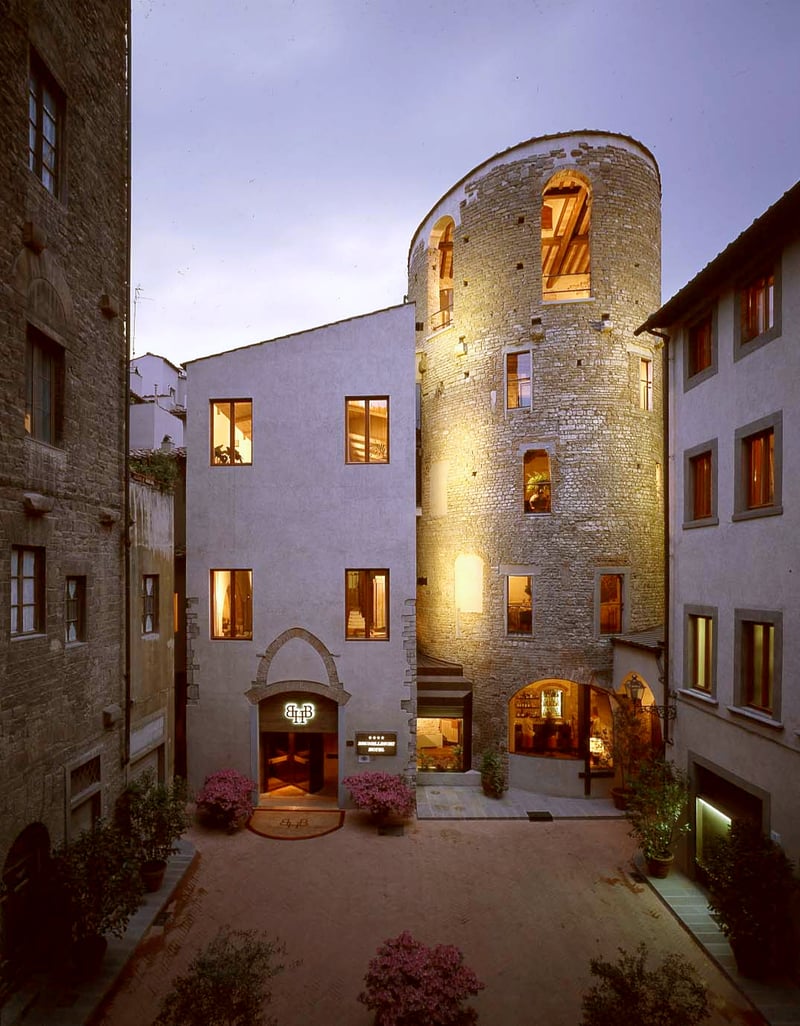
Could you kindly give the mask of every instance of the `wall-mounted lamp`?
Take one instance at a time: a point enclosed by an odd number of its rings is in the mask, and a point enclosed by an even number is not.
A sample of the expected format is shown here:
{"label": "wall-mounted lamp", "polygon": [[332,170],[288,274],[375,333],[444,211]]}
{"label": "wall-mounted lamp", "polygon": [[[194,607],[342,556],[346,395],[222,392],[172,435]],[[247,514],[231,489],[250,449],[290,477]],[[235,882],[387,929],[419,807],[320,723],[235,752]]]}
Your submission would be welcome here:
{"label": "wall-mounted lamp", "polygon": [[461,337],[456,343],[454,347],[454,354],[457,356],[462,356],[466,355],[467,351],[467,345],[464,337]]}
{"label": "wall-mounted lamp", "polygon": [[640,702],[645,686],[636,673],[632,673],[625,684],[626,693],[636,707]]}

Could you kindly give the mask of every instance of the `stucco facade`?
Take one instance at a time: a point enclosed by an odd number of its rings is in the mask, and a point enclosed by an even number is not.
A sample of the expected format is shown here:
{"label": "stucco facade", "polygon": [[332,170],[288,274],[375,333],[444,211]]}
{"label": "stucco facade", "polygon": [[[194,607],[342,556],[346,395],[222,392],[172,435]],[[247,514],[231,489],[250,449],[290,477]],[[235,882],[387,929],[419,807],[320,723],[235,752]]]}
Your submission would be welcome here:
{"label": "stucco facade", "polygon": [[[459,665],[472,688],[472,762],[490,744],[509,745],[511,784],[558,793],[583,793],[590,720],[610,725],[611,637],[656,626],[663,618],[662,382],[659,346],[651,337],[633,338],[644,313],[660,300],[660,182],[657,164],[647,149],[629,137],[588,131],[529,140],[490,159],[469,173],[436,203],[417,229],[409,251],[409,296],[416,304],[416,347],[421,416],[421,511],[418,534],[418,638],[422,653]],[[559,759],[541,731],[558,731]]]}
{"label": "stucco facade", "polygon": [[[415,667],[414,308],[404,305],[188,363],[187,474],[187,585],[189,781],[197,788],[212,771],[232,767],[254,778],[262,795],[294,788],[346,800],[340,779],[372,762],[371,768],[395,772],[412,770]],[[382,412],[373,437],[346,429],[350,403]],[[360,733],[386,733],[392,755],[372,756],[358,742]],[[351,585],[360,595],[351,605]],[[298,714],[287,720],[287,704]]]}
{"label": "stucco facade", "polygon": [[667,334],[670,365],[671,550],[670,555],[670,683],[676,702],[674,761],[691,773],[694,790],[692,853],[702,861],[703,848],[732,815],[753,818],[781,842],[791,859],[800,856],[800,568],[798,564],[800,516],[800,185],[796,185],[642,326]]}

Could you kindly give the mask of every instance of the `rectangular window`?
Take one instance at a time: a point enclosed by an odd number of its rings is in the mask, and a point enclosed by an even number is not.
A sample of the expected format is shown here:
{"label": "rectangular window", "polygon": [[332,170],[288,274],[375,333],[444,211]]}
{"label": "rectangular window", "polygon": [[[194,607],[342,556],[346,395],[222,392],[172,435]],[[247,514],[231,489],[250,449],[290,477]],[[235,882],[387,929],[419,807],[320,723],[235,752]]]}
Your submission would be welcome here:
{"label": "rectangular window", "polygon": [[624,599],[624,575],[620,573],[600,573],[598,584],[598,610],[599,614],[598,629],[599,634],[604,635],[617,634],[622,632],[623,628]]}
{"label": "rectangular window", "polygon": [[345,573],[346,596],[345,617],[345,637],[349,640],[387,640],[389,636],[389,571],[385,569],[380,570],[362,569],[347,569]]}
{"label": "rectangular window", "polygon": [[68,576],[65,582],[65,608],[64,612],[65,628],[65,644],[86,641],[86,629],[85,625],[86,613],[86,578],[82,576]]}
{"label": "rectangular window", "polygon": [[210,581],[211,597],[211,635],[213,639],[242,640],[251,640],[253,635],[252,621],[253,607],[252,569],[224,569],[211,571]]}
{"label": "rectangular window", "polygon": [[389,463],[389,398],[385,397],[348,397],[345,401],[346,427],[346,463]]}
{"label": "rectangular window", "polygon": [[226,400],[211,400],[211,464],[217,466],[252,465],[252,399]]}
{"label": "rectangular window", "polygon": [[69,812],[68,827],[69,838],[76,838],[80,833],[93,827],[102,814],[102,762],[100,753],[93,754],[89,753],[80,760],[67,765],[67,795]]}
{"label": "rectangular window", "polygon": [[507,582],[506,629],[508,634],[532,635],[532,577],[528,575],[508,575]]}
{"label": "rectangular window", "polygon": [[713,439],[684,452],[683,468],[684,472],[684,527],[705,526],[718,523],[717,510],[717,440]]}
{"label": "rectangular window", "polygon": [[699,321],[689,327],[688,335],[687,368],[688,377],[692,377],[712,367],[713,319],[710,312]]}
{"label": "rectangular window", "polygon": [[61,154],[64,117],[64,94],[38,56],[31,50],[30,56],[29,91],[29,168],[51,194],[58,196],[60,188],[59,164]]}
{"label": "rectangular window", "polygon": [[644,411],[652,411],[653,407],[653,363],[651,359],[643,357],[639,359],[639,408]]}
{"label": "rectangular window", "polygon": [[60,440],[62,424],[62,404],[64,369],[64,355],[62,347],[29,324],[27,328],[25,373],[26,385],[25,430],[32,437],[52,445],[57,445]]}
{"label": "rectangular window", "polygon": [[530,408],[532,403],[532,365],[531,354],[528,350],[524,352],[506,354],[506,404],[508,409]]}
{"label": "rectangular window", "polygon": [[159,628],[159,575],[142,575],[141,601],[142,599],[141,614],[142,634],[153,634],[158,632]]}
{"label": "rectangular window", "polygon": [[685,687],[711,694],[714,689],[714,616],[708,612],[686,612],[686,668]]}
{"label": "rectangular window", "polygon": [[782,513],[782,413],[779,412],[736,431],[735,500],[734,519],[738,519]]}
{"label": "rectangular window", "polygon": [[19,635],[41,633],[45,630],[45,558],[44,549],[19,547],[14,546],[11,551],[10,588],[10,598],[11,616],[10,629],[12,635]]}
{"label": "rectangular window", "polygon": [[774,291],[774,274],[767,274],[751,280],[740,292],[741,331],[740,341],[745,344],[771,329],[775,322]]}
{"label": "rectangular window", "polygon": [[775,624],[766,622],[743,620],[741,624],[741,692],[744,705],[772,715],[774,707],[775,653]]}
{"label": "rectangular window", "polygon": [[692,458],[690,462],[692,477],[693,501],[693,519],[700,519],[711,516],[712,512],[711,467],[712,462],[711,453],[707,451]]}
{"label": "rectangular window", "polygon": [[532,513],[551,513],[551,484],[550,457],[546,450],[540,449],[525,451],[524,458],[524,511]]}

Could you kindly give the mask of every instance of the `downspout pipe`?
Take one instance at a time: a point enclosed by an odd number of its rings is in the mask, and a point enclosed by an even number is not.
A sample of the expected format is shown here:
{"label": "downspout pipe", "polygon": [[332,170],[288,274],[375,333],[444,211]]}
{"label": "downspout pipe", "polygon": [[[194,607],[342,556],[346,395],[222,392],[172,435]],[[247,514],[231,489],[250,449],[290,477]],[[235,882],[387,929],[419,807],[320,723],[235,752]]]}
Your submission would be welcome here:
{"label": "downspout pipe", "polygon": [[131,242],[132,144],[131,140],[132,112],[132,21],[130,0],[126,5],[126,37],[127,49],[126,72],[125,169],[126,234],[124,298],[126,315],[125,324],[125,338],[126,346],[123,370],[123,402],[124,414],[123,437],[124,454],[123,535],[124,559],[124,730],[122,764],[126,773],[130,760],[131,707],[132,703],[131,686],[131,582],[130,577],[131,557],[130,460],[129,373],[131,345]]}
{"label": "downspout pipe", "polygon": [[669,431],[670,427],[669,406],[670,395],[669,380],[669,349],[670,335],[656,328],[651,328],[646,323],[634,332],[635,337],[644,331],[662,341],[662,444],[663,488],[663,501],[662,505],[663,525],[664,603],[664,646],[659,668],[662,686],[664,709],[664,730],[663,735],[665,747],[674,744],[671,737],[670,704],[671,695],[670,678],[670,616],[671,612],[670,565],[670,481],[669,458]]}

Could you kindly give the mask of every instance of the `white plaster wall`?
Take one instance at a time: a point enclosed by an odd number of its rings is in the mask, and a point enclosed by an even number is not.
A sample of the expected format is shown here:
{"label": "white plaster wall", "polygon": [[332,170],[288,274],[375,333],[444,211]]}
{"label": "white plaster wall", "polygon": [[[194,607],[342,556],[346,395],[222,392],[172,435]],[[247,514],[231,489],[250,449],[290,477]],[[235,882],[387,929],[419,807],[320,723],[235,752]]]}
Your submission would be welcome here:
{"label": "white plaster wall", "polygon": [[[685,337],[680,324],[669,331],[673,338],[672,393],[672,579],[671,678],[674,687],[683,687],[683,612],[685,603],[718,607],[716,702],[681,697],[676,726],[676,758],[684,763],[693,750],[771,794],[771,828],[779,833],[790,857],[800,856],[800,266],[800,243],[796,242],[784,249],[782,267],[782,329],[781,336],[733,362],[734,294],[732,286],[720,296],[718,307],[718,373],[684,392],[683,367]],[[779,725],[766,726],[731,712],[734,703],[734,611],[739,607],[783,612],[782,689]],[[780,409],[783,415],[782,474],[782,515],[735,522],[731,519],[734,507],[734,431]],[[684,451],[714,438],[718,440],[718,525],[684,530]]]}
{"label": "white plaster wall", "polygon": [[182,420],[163,409],[154,402],[129,406],[130,432],[130,449],[159,449],[166,434],[171,437],[174,445],[179,447],[184,444],[184,429]]}
{"label": "white plaster wall", "polygon": [[[188,709],[189,776],[196,787],[208,773],[227,765],[251,773],[251,706],[245,695],[255,679],[261,655],[278,634],[299,626],[316,635],[334,656],[340,680],[353,699],[340,710],[340,777],[358,769],[353,749],[344,744],[360,729],[398,732],[398,757],[377,760],[373,767],[399,773],[408,766],[409,714],[400,704],[412,696],[407,682],[408,660],[403,641],[403,617],[415,597],[415,444],[414,307],[406,305],[188,363],[187,474],[187,595],[198,616],[199,633],[193,644],[194,680],[200,699]],[[390,641],[345,641],[345,568],[390,569]],[[209,571],[213,568],[253,568],[253,641],[212,641],[209,637]],[[346,395],[390,395],[390,460],[389,464],[345,465],[345,399]],[[253,466],[209,466],[209,400],[224,398],[253,399]],[[292,640],[277,658],[269,678],[324,679],[321,666],[301,643]]]}

